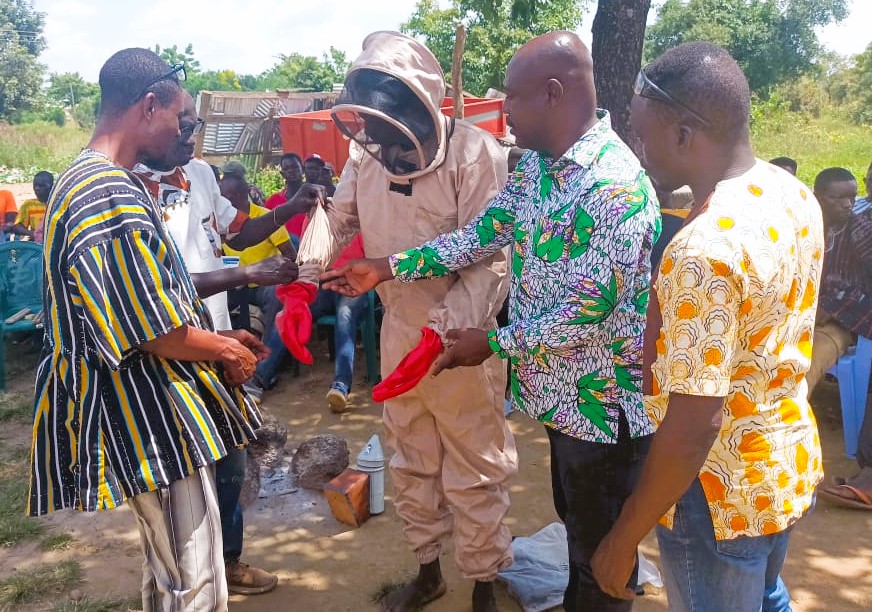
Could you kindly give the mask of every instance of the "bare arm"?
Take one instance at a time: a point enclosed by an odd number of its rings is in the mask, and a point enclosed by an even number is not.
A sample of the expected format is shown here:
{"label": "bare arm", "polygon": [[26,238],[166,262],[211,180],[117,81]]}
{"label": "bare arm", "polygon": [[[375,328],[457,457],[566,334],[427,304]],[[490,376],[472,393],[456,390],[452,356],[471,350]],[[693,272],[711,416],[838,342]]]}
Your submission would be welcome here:
{"label": "bare arm", "polygon": [[614,528],[636,545],[654,526],[658,521],[681,497],[687,490],[700,471],[721,428],[724,398],[686,395],[674,393],[670,395],[665,418],[654,437],[650,451],[634,493],[628,499]]}
{"label": "bare arm", "polygon": [[198,294],[201,298],[210,296],[242,285],[255,284],[261,286],[269,286],[289,283],[296,279],[298,271],[297,266],[293,260],[277,256],[265,260],[252,265],[229,268],[203,273],[193,273],[191,276]]}
{"label": "bare arm", "polygon": [[298,214],[307,213],[318,201],[323,201],[325,194],[323,186],[308,184],[304,184],[294,197],[284,204],[274,209],[270,214],[255,218],[250,218],[246,220],[241,229],[235,236],[227,241],[228,246],[236,250],[242,250],[266,240],[269,236],[290,219]]}
{"label": "bare arm", "polygon": [[223,364],[227,383],[233,385],[242,384],[253,375],[257,359],[253,353],[236,339],[187,325],[184,325],[139,346],[140,350],[165,359],[184,361],[215,361]]}

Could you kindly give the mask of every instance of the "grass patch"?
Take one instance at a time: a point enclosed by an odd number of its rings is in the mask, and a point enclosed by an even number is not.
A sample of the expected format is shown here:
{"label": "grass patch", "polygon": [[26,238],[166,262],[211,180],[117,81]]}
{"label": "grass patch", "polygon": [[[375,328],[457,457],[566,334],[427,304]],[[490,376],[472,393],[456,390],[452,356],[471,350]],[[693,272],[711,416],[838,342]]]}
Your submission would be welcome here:
{"label": "grass patch", "polygon": [[18,393],[4,393],[0,395],[0,422],[33,420],[33,397]]}
{"label": "grass patch", "polygon": [[49,535],[43,538],[40,543],[40,548],[44,551],[55,551],[67,549],[75,539],[72,535],[65,533],[58,533]]}
{"label": "grass patch", "polygon": [[142,599],[138,595],[137,597],[109,599],[105,600],[95,600],[87,598],[56,603],[51,609],[51,612],[127,612],[141,609],[142,605]]}
{"label": "grass patch", "polygon": [[872,159],[872,126],[855,125],[833,111],[818,118],[811,117],[803,113],[785,111],[766,115],[755,123],[752,133],[752,140],[756,155],[760,158],[766,160],[779,156],[788,156],[798,161],[798,176],[807,186],[812,186],[816,175],[825,168],[837,166],[850,170],[858,179],[861,195],[864,195],[862,180]]}
{"label": "grass patch", "polygon": [[39,122],[17,125],[10,125],[0,122],[0,166],[20,169],[25,171],[25,182],[29,182],[34,172],[40,170],[46,170],[57,173],[65,169],[85,146],[89,139],[89,132],[72,125],[61,127],[49,122]]}
{"label": "grass patch", "polygon": [[25,512],[29,490],[29,483],[25,480],[18,479],[14,480],[0,480],[0,546],[11,546],[20,542],[39,538],[45,531],[44,523],[34,518],[26,516]]}
{"label": "grass patch", "polygon": [[0,546],[10,546],[26,540],[39,539],[45,532],[46,528],[45,523],[39,520],[25,515],[29,491],[29,449],[18,447],[0,462]]}
{"label": "grass patch", "polygon": [[0,603],[7,604],[21,605],[45,600],[67,592],[77,585],[82,581],[82,569],[77,561],[69,560],[55,564],[38,566],[32,569],[15,572],[12,576],[0,582]]}

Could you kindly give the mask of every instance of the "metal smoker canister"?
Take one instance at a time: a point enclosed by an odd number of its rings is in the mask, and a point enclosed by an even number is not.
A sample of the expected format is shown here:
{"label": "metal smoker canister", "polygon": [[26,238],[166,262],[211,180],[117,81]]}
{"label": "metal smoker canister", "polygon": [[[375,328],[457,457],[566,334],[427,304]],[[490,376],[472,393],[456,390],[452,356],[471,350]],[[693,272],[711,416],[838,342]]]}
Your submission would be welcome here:
{"label": "metal smoker canister", "polygon": [[371,515],[384,513],[384,470],[385,464],[383,452],[378,435],[373,435],[357,458],[356,469],[369,475],[370,494],[369,509]]}

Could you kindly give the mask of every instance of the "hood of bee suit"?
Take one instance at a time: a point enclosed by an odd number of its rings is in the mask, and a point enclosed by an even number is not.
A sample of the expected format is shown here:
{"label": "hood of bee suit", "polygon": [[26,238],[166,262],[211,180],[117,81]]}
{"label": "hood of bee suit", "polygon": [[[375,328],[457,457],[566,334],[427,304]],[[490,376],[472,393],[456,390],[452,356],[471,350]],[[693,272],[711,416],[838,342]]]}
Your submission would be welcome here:
{"label": "hood of bee suit", "polygon": [[364,40],[362,53],[353,63],[346,78],[343,90],[331,112],[334,122],[345,135],[354,140],[368,153],[381,163],[391,178],[407,181],[433,171],[444,162],[453,121],[439,111],[445,94],[444,74],[432,52],[415,39],[396,32],[374,32]]}

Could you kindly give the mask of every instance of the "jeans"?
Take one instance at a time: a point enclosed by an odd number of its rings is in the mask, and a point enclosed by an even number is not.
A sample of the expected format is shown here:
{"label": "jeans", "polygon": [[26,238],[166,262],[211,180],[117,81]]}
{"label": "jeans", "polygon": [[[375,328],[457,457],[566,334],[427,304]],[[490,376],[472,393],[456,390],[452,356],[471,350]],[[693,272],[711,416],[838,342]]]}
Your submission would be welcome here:
{"label": "jeans", "polygon": [[275,325],[266,332],[264,343],[270,350],[269,357],[256,365],[255,378],[261,387],[265,389],[271,388],[276,384],[278,371],[285,359],[290,354],[283,342]]}
{"label": "jeans", "polygon": [[215,474],[218,503],[220,515],[223,541],[223,553],[225,563],[237,562],[241,556],[243,543],[243,517],[240,497],[246,473],[246,466],[247,450],[234,448],[222,459],[217,462]]}
{"label": "jeans", "polygon": [[[593,577],[590,560],[600,542],[610,530],[617,519],[624,503],[631,493],[639,476],[653,436],[630,439],[628,421],[622,413],[618,431],[618,442],[614,444],[595,443],[576,439],[552,429],[547,429],[551,447],[552,488],[556,511],[566,526],[569,556],[569,583],[564,596],[564,609],[568,612],[586,611],[595,612],[629,611],[633,602],[614,598],[601,591]],[[636,589],[638,564],[627,586]]]}
{"label": "jeans", "polygon": [[862,426],[859,434],[858,443],[858,447],[856,455],[860,468],[872,468],[872,400],[867,399]]}
{"label": "jeans", "polygon": [[334,331],[335,365],[334,384],[339,383],[344,387],[343,391],[347,393],[351,387],[356,339],[356,334],[358,319],[368,306],[368,296],[347,297],[335,292],[327,290],[319,290],[315,301],[310,307],[313,321],[317,321],[320,317],[335,313],[336,322]]}
{"label": "jeans", "polygon": [[256,366],[255,377],[257,382],[264,388],[270,388],[275,384],[278,370],[289,353],[282,340],[275,324],[275,317],[282,308],[282,304],[276,294],[276,287],[265,287],[249,288],[249,295],[250,303],[259,307],[263,314],[264,336],[263,342],[270,350],[270,356]]}
{"label": "jeans", "polygon": [[790,529],[776,534],[716,541],[708,504],[699,480],[695,480],[676,506],[672,531],[660,525],[656,527],[663,568],[663,573],[670,611],[715,612],[762,612],[791,611],[790,597],[780,574],[788,549]]}

